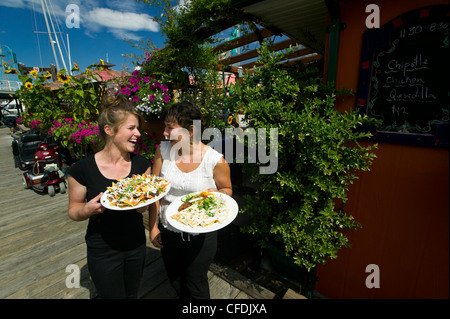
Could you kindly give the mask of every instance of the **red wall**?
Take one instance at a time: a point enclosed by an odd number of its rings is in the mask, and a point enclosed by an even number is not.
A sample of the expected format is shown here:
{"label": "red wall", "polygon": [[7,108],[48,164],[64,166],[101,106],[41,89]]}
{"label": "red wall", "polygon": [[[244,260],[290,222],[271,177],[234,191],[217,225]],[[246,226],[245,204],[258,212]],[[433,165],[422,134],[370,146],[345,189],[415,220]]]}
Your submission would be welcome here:
{"label": "red wall", "polygon": [[[328,261],[325,265],[318,268],[319,280],[316,285],[316,291],[330,298],[449,298],[449,150],[381,143],[376,151],[377,156],[369,172],[360,173],[360,179],[350,186],[347,212],[362,224],[363,228],[347,233],[353,247],[340,250],[337,259]],[[337,87],[352,88],[356,93],[363,33],[366,29],[365,20],[368,14],[364,10],[369,3],[376,3],[380,9],[380,21],[381,25],[406,12],[421,7],[436,4],[448,4],[448,1],[428,0],[411,1],[407,0],[396,1],[382,0],[340,0],[341,20],[348,27],[340,33],[337,78]],[[365,271],[368,264],[375,264],[379,266],[380,274],[380,288],[367,289],[365,282],[368,275]],[[341,110],[356,105],[353,97],[337,104],[337,108]],[[444,73],[448,76],[448,70]]]}

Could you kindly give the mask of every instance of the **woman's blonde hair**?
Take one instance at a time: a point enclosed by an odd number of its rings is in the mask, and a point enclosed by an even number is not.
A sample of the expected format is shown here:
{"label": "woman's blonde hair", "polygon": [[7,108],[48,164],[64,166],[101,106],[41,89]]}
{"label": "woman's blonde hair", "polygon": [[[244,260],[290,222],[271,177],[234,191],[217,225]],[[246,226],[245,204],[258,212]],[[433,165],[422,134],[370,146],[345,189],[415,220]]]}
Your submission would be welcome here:
{"label": "woman's blonde hair", "polygon": [[129,115],[135,115],[138,119],[140,128],[144,121],[143,117],[137,112],[132,104],[128,99],[128,98],[121,94],[119,94],[115,96],[106,96],[103,101],[103,108],[98,118],[98,124],[101,136],[106,140],[107,135],[104,128],[107,125],[113,129],[116,134],[119,128],[126,120]]}

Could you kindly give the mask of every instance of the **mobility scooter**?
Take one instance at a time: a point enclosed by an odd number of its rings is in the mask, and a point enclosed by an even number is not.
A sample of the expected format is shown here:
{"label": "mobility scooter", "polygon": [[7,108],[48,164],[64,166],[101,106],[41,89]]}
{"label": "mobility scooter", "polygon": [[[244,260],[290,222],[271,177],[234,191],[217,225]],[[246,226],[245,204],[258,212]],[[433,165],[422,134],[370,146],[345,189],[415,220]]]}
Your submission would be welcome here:
{"label": "mobility scooter", "polygon": [[39,192],[47,192],[50,196],[54,196],[56,192],[65,193],[66,191],[66,186],[65,181],[63,178],[64,174],[60,170],[62,166],[62,161],[61,157],[53,147],[49,147],[49,144],[42,142],[35,154],[35,159],[33,168],[23,173],[23,184],[25,188],[32,188]]}
{"label": "mobility scooter", "polygon": [[25,171],[22,177],[24,188],[31,188],[39,192],[47,192],[50,196],[54,196],[57,192],[66,193],[66,186],[64,178],[64,174],[61,170],[62,164],[62,160],[61,155],[57,152],[56,145],[53,145],[46,141],[41,139],[38,133],[31,131],[14,139],[12,146],[16,164],[20,169]]}

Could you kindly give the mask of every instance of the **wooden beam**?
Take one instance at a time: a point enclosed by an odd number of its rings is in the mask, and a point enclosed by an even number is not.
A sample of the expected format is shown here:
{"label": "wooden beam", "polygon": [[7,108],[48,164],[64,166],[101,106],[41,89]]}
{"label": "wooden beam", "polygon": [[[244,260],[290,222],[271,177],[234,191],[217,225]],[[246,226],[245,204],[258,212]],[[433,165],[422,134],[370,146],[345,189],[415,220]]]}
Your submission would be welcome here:
{"label": "wooden beam", "polygon": [[288,59],[290,59],[303,56],[314,53],[315,52],[311,49],[309,48],[305,48],[289,53],[291,54],[287,54],[285,58]]}
{"label": "wooden beam", "polygon": [[315,61],[321,60],[324,57],[321,55],[313,55],[315,56],[303,57],[302,57],[298,59],[289,60],[283,63],[283,65],[293,65],[301,63],[305,65]]}
{"label": "wooden beam", "polygon": [[205,39],[216,34],[233,26],[237,23],[236,21],[228,18],[220,18],[212,23],[211,25],[208,25],[201,28],[194,32],[193,36],[198,38],[199,39]]}
{"label": "wooden beam", "polygon": [[[251,33],[232,40],[230,40],[215,47],[213,51],[215,53],[220,53],[234,49],[248,44],[259,40],[258,36],[254,33]],[[271,31],[265,28],[259,30],[262,37],[266,38],[271,36],[275,34]]]}
{"label": "wooden beam", "polygon": [[[302,57],[307,54],[304,53],[299,59],[296,59],[289,61],[284,62],[283,64],[287,64],[287,65],[301,62],[302,63],[308,63],[312,61],[319,60],[323,57],[320,55],[316,55],[308,57]],[[246,64],[243,64],[242,67],[244,69],[250,69],[254,68],[257,64],[256,61],[251,62]],[[288,59],[292,58],[296,56],[296,52],[295,52],[290,55],[287,55],[286,58]],[[315,52],[311,50],[311,52],[307,53],[308,54]],[[290,61],[296,61],[294,62],[290,63],[292,62]]]}
{"label": "wooden beam", "polygon": [[[220,61],[220,63],[224,65],[228,65],[240,62],[251,59],[257,57],[259,55],[256,49],[233,57],[225,59]],[[281,41],[272,45],[270,48],[271,51],[278,51],[286,48],[292,45],[294,45],[298,44],[296,40],[292,39],[286,39],[288,40]]]}

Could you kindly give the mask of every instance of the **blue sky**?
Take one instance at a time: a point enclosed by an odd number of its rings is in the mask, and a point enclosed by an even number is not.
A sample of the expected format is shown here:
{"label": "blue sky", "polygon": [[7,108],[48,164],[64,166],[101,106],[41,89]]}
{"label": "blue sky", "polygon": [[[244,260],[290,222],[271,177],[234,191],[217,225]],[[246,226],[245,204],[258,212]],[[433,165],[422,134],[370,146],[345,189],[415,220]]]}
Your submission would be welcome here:
{"label": "blue sky", "polygon": [[[131,59],[122,55],[132,53],[143,55],[143,51],[134,48],[122,39],[126,38],[134,41],[150,39],[158,47],[163,47],[164,41],[160,32],[160,26],[151,18],[158,13],[158,8],[152,8],[142,2],[137,2],[133,0],[45,0],[50,10],[53,23],[56,32],[65,32],[58,37],[67,66],[69,64],[67,52],[67,35],[69,36],[70,54],[72,63],[77,62],[82,70],[92,63],[97,63],[102,59],[116,65],[113,69],[121,71],[125,65],[131,66]],[[16,54],[17,61],[31,67],[48,67],[51,63],[56,65],[48,34],[35,32],[46,32],[47,28],[42,10],[41,0],[0,0],[0,44],[4,53],[10,49]],[[73,11],[66,12],[66,7],[71,4],[75,4],[79,10],[79,27],[68,28],[65,21]],[[54,46],[61,69],[63,66],[58,48]],[[76,21],[69,19],[69,24]]]}

